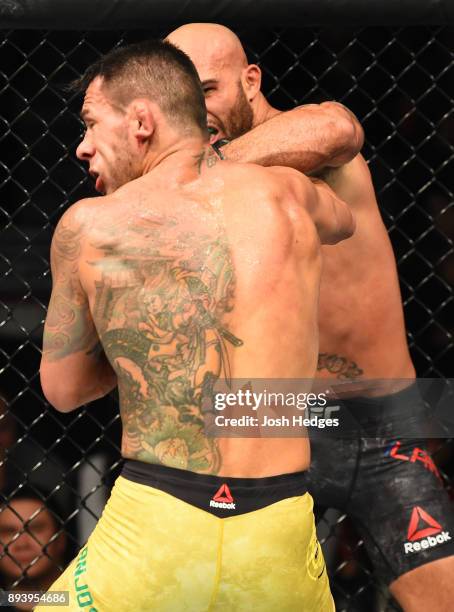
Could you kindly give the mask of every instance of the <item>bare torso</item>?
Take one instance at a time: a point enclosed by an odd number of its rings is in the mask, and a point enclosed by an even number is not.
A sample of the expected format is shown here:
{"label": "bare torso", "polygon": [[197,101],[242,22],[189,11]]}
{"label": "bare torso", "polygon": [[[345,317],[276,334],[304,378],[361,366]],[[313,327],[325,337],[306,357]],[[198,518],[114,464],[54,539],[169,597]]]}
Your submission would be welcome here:
{"label": "bare torso", "polygon": [[306,438],[276,439],[206,438],[201,410],[201,391],[217,377],[248,378],[311,378],[315,373],[318,347],[317,314],[321,261],[319,240],[309,215],[291,198],[286,198],[269,178],[269,170],[220,164],[213,168],[203,168],[201,175],[195,169],[177,176],[164,165],[95,203],[80,257],[80,278],[90,304],[90,309],[107,356],[117,374],[123,427],[122,453],[124,457],[198,472],[241,477],[257,477],[305,470],[309,464],[309,446]]}
{"label": "bare torso", "polygon": [[345,379],[354,378],[413,378],[415,374],[407,346],[401,298],[394,256],[388,235],[379,212],[369,171],[363,157],[357,156],[353,161],[339,169],[332,170],[323,178],[351,207],[356,219],[356,232],[350,239],[334,246],[323,246],[323,269],[320,296],[320,353],[317,377]]}

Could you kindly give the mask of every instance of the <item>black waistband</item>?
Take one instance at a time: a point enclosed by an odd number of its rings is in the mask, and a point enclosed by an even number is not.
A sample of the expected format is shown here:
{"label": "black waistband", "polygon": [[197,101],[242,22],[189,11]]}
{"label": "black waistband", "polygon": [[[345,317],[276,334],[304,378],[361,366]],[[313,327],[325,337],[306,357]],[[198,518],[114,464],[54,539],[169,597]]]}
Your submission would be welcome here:
{"label": "black waistband", "polygon": [[366,405],[373,407],[391,409],[398,406],[413,404],[417,401],[421,402],[421,396],[416,382],[412,382],[403,388],[397,391],[389,393],[371,396],[363,395],[360,394],[349,397],[341,398],[343,402],[353,407],[357,406]]}
{"label": "black waistband", "polygon": [[306,472],[300,472],[261,478],[235,478],[201,474],[169,467],[132,460],[126,460],[121,475],[126,479],[161,490],[183,501],[217,516],[222,518],[254,511],[287,498],[304,495],[307,491],[307,479]]}
{"label": "black waistband", "polygon": [[376,437],[386,436],[388,430],[392,427],[394,436],[399,435],[406,437],[424,437],[424,432],[429,423],[427,407],[422,397],[418,386],[416,382],[399,391],[386,395],[369,397],[367,396],[341,397],[328,402],[327,406],[332,410],[334,406],[338,405],[338,413],[331,415],[338,417],[342,426],[342,434],[348,436],[358,430],[358,435]]}

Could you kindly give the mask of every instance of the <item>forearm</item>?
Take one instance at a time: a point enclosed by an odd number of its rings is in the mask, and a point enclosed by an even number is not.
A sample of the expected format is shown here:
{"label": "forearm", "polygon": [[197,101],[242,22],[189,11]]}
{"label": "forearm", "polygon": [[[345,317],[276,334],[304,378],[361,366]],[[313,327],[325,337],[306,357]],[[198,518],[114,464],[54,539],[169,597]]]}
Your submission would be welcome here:
{"label": "forearm", "polygon": [[90,314],[87,300],[80,294],[70,299],[60,288],[52,293],[44,329],[43,344],[43,352],[40,371],[42,388],[47,399],[56,408],[63,411],[73,410],[83,404],[102,397],[116,386],[116,376],[102,349],[96,329]]}
{"label": "forearm", "polygon": [[75,399],[79,406],[103,397],[111,391],[117,386],[117,377],[115,372],[108,361],[103,351],[102,354],[97,357],[94,365],[84,372],[79,381],[80,383],[77,387],[77,396]]}
{"label": "forearm", "polygon": [[117,378],[115,373],[104,353],[96,354],[92,352],[86,354],[77,353],[56,361],[48,361],[44,356],[41,365],[41,384],[45,395],[49,402],[57,409],[65,413],[104,396],[117,386]]}
{"label": "forearm", "polygon": [[335,167],[345,164],[356,156],[363,144],[363,131],[353,114],[343,106],[335,102],[328,102],[318,105],[306,105],[278,114],[222,148],[222,153],[228,160],[255,163],[266,166],[285,166],[294,168],[305,173],[313,172],[327,166]]}
{"label": "forearm", "polygon": [[352,236],[356,227],[355,219],[348,204],[344,201],[327,185],[322,181],[315,179],[311,179],[312,185],[315,190],[316,197],[311,199],[309,210],[316,226],[318,230],[321,243],[327,245],[333,245]]}

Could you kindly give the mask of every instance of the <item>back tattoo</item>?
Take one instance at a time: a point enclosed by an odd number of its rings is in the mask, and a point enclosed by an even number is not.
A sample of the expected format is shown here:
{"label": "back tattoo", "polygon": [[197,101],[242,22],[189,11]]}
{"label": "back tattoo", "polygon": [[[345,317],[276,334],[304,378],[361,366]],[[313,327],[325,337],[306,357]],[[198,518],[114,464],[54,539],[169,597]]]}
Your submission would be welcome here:
{"label": "back tattoo", "polygon": [[214,236],[185,231],[176,218],[166,217],[140,222],[117,242],[93,245],[103,252],[104,257],[91,264],[101,271],[101,280],[97,281],[93,315],[107,356],[118,375],[123,427],[123,453],[134,459],[195,471],[216,474],[222,465],[216,442],[204,435],[203,400],[210,392],[219,376],[230,377],[227,345],[240,348],[242,341],[230,333],[224,318],[233,308],[235,282],[232,262],[224,231],[216,232]]}

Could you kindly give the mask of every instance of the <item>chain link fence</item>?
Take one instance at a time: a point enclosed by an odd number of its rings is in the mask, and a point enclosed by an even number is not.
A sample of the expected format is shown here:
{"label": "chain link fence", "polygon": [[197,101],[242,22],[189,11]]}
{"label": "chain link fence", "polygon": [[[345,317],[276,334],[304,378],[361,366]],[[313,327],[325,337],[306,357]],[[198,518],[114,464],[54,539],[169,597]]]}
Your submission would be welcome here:
{"label": "chain link fence", "polygon": [[[67,541],[66,552],[56,560],[62,567],[90,532],[120,467],[120,425],[116,397],[109,397],[68,415],[56,413],[43,399],[38,376],[43,319],[51,288],[48,259],[52,230],[69,203],[95,194],[84,170],[74,156],[82,131],[77,102],[66,95],[64,85],[82,72],[89,63],[114,46],[163,34],[167,32],[67,32],[11,31],[2,33],[0,48],[0,135],[0,259],[2,286],[0,297],[0,392],[6,400],[0,410],[0,485],[12,499],[22,483],[32,487],[38,497],[45,500]],[[411,351],[419,377],[452,377],[454,359],[452,286],[454,279],[454,146],[454,99],[453,27],[367,28],[361,30],[307,29],[239,31],[252,61],[259,63],[264,73],[264,89],[272,104],[284,110],[301,103],[337,99],[353,110],[366,130],[365,156],[369,161],[380,205],[397,257]],[[339,610],[394,609],[394,604],[382,602],[360,540],[345,516],[327,515],[322,521],[334,595]],[[451,440],[433,442],[434,456],[449,486],[454,466]],[[16,583],[20,584],[27,569],[16,565]],[[41,554],[52,558],[50,543]],[[11,556],[6,548],[0,557]]]}

